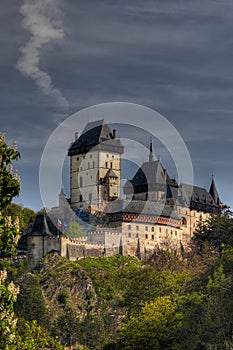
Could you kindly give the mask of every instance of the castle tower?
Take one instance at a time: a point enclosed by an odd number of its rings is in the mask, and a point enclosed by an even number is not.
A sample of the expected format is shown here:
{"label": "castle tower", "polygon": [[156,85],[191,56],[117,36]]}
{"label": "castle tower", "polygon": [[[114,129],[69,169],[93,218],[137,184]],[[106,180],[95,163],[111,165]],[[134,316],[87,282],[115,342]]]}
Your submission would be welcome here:
{"label": "castle tower", "polygon": [[70,202],[73,209],[82,208],[86,208],[92,205],[97,206],[99,209],[106,201],[110,201],[120,197],[121,165],[121,156],[124,148],[120,140],[116,138],[116,130],[111,131],[108,126],[103,120],[99,120],[87,124],[79,138],[76,132],[75,140],[71,145],[67,154],[70,156]]}

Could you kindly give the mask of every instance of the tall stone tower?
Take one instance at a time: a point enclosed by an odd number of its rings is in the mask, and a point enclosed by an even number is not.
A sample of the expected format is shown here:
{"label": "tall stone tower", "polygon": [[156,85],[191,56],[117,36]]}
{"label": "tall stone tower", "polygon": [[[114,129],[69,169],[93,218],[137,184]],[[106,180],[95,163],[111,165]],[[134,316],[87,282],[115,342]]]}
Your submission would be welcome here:
{"label": "tall stone tower", "polygon": [[124,148],[120,140],[116,138],[116,130],[111,131],[103,119],[98,121],[90,122],[87,124],[79,138],[76,132],[75,140],[71,145],[68,151],[68,155],[70,156],[70,202],[73,209],[86,208],[92,205],[100,208],[108,201],[114,200],[120,197],[121,165],[121,156]]}

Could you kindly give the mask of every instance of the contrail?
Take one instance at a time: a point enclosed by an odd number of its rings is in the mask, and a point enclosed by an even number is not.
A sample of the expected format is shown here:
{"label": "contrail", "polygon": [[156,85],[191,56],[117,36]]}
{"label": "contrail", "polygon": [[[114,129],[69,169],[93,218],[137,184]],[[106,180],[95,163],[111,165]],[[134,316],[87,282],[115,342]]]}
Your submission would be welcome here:
{"label": "contrail", "polygon": [[44,44],[50,43],[53,41],[64,39],[64,33],[63,24],[61,20],[60,12],[57,7],[57,0],[24,0],[24,2],[20,9],[21,13],[24,17],[22,21],[22,26],[32,34],[26,45],[20,48],[21,55],[15,67],[23,74],[33,79],[37,85],[45,95],[55,98],[60,105],[68,109],[68,102],[59,89],[54,87],[50,76],[47,72],[40,69],[40,61],[41,49]]}

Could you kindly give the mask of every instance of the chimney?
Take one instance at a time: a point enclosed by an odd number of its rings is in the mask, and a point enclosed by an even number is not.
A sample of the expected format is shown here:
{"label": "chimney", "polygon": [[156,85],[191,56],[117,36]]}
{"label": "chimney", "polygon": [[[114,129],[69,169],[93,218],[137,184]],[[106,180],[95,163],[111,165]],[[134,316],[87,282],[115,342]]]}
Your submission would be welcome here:
{"label": "chimney", "polygon": [[78,139],[78,132],[76,130],[75,135],[75,141],[79,140]]}
{"label": "chimney", "polygon": [[113,129],[113,139],[116,139],[116,129]]}

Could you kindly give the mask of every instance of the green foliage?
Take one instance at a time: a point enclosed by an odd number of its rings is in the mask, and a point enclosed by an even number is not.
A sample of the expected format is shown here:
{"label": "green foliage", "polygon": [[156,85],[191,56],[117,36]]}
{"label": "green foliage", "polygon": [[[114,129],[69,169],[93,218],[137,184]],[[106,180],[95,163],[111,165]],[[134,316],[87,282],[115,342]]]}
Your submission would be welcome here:
{"label": "green foliage", "polygon": [[221,250],[224,245],[228,245],[233,246],[233,219],[228,211],[224,213],[215,214],[205,221],[201,222],[200,223],[195,233],[194,240],[201,244],[204,242],[210,242],[213,246],[217,247]]}
{"label": "green foliage", "polygon": [[119,256],[115,256],[110,258],[87,258],[79,261],[75,264],[85,269],[90,277],[94,285],[96,293],[104,300],[109,300],[117,296],[120,298],[126,290],[128,290],[135,273],[140,269],[141,263],[138,259],[134,258]]}
{"label": "green foliage", "polygon": [[65,313],[62,313],[62,314],[58,316],[53,327],[53,333],[59,340],[63,344],[67,346],[69,346],[77,344],[80,337],[80,323],[81,323],[75,311],[70,308],[67,308]]}
{"label": "green foliage", "polygon": [[67,236],[71,238],[75,238],[82,237],[84,236],[83,231],[80,225],[81,224],[79,224],[75,222],[71,222],[68,227],[65,233],[66,233]]}
{"label": "green foliage", "polygon": [[17,228],[11,220],[11,218],[7,217],[3,212],[11,202],[12,198],[19,195],[20,185],[17,173],[13,174],[12,171],[12,162],[20,158],[20,153],[16,149],[16,147],[10,148],[5,141],[5,136],[2,134],[0,134],[0,251],[7,253],[15,254],[16,250],[15,246],[17,242],[18,234]]}
{"label": "green foliage", "polygon": [[21,323],[18,328],[17,345],[17,346],[16,350],[36,350],[43,349],[58,350],[62,350],[65,348],[58,341],[51,337],[47,331],[45,329],[38,325],[36,321],[35,320],[30,322],[25,322],[21,321]]}
{"label": "green foliage", "polygon": [[132,317],[126,325],[122,327],[119,337],[119,349],[136,349],[140,350],[153,349],[155,350],[160,349],[179,349],[175,335],[182,327],[184,319],[184,314],[179,311],[177,302],[172,300],[168,295],[163,297],[158,297],[155,301],[145,305],[145,306],[137,317]]}
{"label": "green foliage", "polygon": [[0,211],[6,208],[11,202],[13,197],[18,196],[20,189],[20,185],[18,179],[17,173],[12,174],[12,161],[20,159],[20,153],[17,151],[15,145],[14,148],[9,147],[5,141],[5,136],[2,134],[0,134]]}
{"label": "green foliage", "polygon": [[10,203],[6,209],[5,208],[4,214],[11,217],[14,222],[17,218],[19,221],[19,227],[21,232],[30,222],[34,221],[36,214],[33,210],[30,209],[14,203]]}
{"label": "green foliage", "polygon": [[30,321],[37,320],[38,324],[43,325],[48,325],[49,322],[47,310],[45,306],[45,303],[40,285],[39,276],[31,274],[32,273],[28,273],[20,277],[18,281],[20,287],[20,291],[15,305],[15,309],[17,316],[25,318],[25,320]]}
{"label": "green foliage", "polygon": [[14,314],[14,304],[16,300],[18,289],[13,282],[8,283],[6,282],[7,274],[6,270],[2,270],[0,273],[0,349],[7,350],[14,349],[15,339],[15,332],[17,320]]}
{"label": "green foliage", "polygon": [[[20,155],[16,148],[17,147],[11,148],[5,143],[5,137],[2,133],[0,136],[0,252],[15,254],[16,250],[15,246],[17,241],[18,231],[14,223],[12,222],[10,217],[4,216],[3,212],[11,202],[12,198],[18,195],[20,190],[20,186],[17,174],[12,174],[12,162],[20,158]],[[14,349],[15,341],[15,329],[17,321],[14,312],[14,305],[18,291],[18,289],[13,282],[7,283],[7,273],[5,269],[0,271],[0,348],[4,350]]]}

